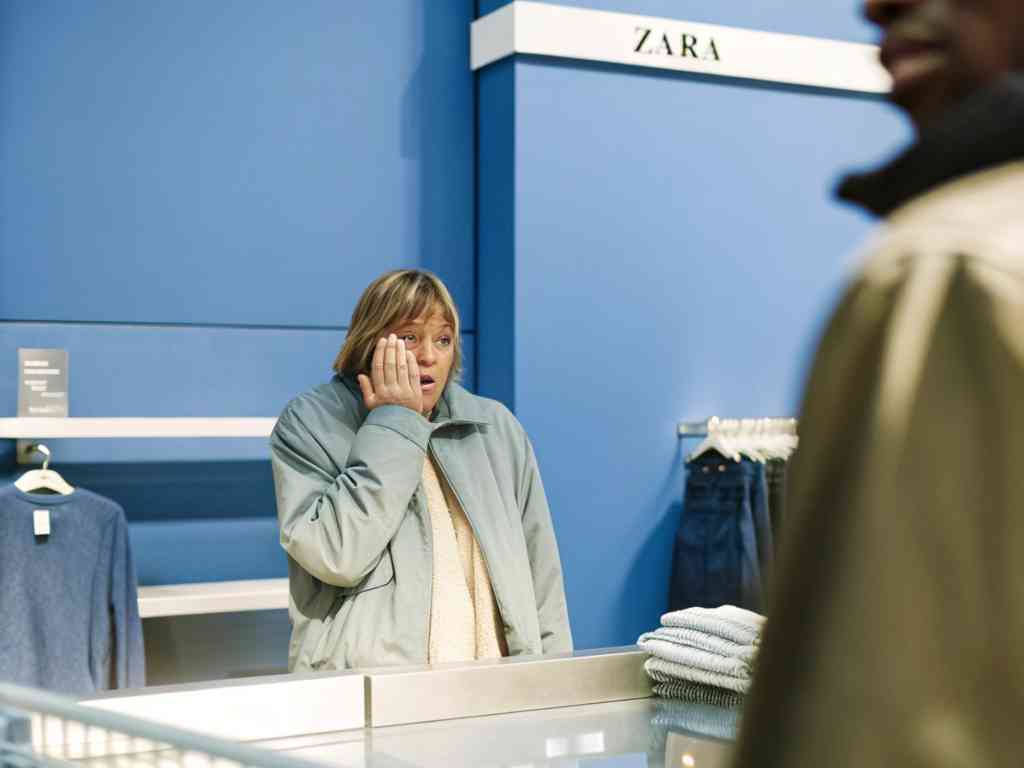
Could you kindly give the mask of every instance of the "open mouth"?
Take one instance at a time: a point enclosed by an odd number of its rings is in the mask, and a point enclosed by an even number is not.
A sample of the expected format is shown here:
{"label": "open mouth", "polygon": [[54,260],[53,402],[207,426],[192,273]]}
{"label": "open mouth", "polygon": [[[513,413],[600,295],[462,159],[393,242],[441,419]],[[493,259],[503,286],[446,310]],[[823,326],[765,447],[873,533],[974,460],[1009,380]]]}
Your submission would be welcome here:
{"label": "open mouth", "polygon": [[893,80],[893,90],[898,92],[912,86],[932,74],[945,64],[945,54],[943,48],[932,40],[893,37],[886,40],[882,46],[880,58],[882,64],[889,72]]}
{"label": "open mouth", "polygon": [[420,378],[421,388],[426,388],[431,387],[435,384],[435,380],[430,376],[421,376]]}

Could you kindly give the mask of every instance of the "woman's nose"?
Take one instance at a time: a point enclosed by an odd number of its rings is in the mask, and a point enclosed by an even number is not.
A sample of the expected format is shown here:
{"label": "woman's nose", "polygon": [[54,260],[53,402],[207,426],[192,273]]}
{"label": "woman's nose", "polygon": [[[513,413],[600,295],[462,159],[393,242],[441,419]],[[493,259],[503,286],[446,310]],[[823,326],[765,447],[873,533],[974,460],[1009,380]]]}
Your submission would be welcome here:
{"label": "woman's nose", "polygon": [[891,23],[913,8],[926,2],[935,0],[865,0],[863,11],[866,18],[873,23],[884,27]]}
{"label": "woman's nose", "polygon": [[420,366],[428,366],[434,364],[436,357],[436,351],[433,343],[429,340],[420,345],[420,349],[418,351],[418,357],[417,361]]}

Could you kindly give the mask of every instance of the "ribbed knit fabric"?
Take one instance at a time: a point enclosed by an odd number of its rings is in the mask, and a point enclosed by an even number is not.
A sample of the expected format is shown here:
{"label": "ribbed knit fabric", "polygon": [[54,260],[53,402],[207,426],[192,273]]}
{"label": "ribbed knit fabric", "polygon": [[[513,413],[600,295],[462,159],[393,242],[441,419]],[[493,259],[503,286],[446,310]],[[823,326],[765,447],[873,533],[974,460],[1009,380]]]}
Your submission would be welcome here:
{"label": "ribbed knit fabric", "polygon": [[647,640],[659,640],[689,648],[697,649],[731,659],[742,661],[749,666],[754,662],[758,648],[755,644],[742,645],[718,636],[695,630],[672,627],[660,627],[658,630],[642,634],[637,641],[642,647]]}
{"label": "ribbed knit fabric", "polygon": [[467,518],[458,501],[434,466],[432,459],[428,458],[423,465],[422,482],[430,514],[433,537],[433,570],[428,659],[430,664],[500,657],[508,654],[502,623],[480,548]]}
{"label": "ribbed knit fabric", "polygon": [[712,686],[684,680],[674,680],[670,682],[657,683],[653,685],[653,691],[655,695],[664,698],[723,707],[737,707],[743,704],[744,695],[736,692]]}
{"label": "ribbed knit fabric", "polygon": [[741,645],[758,645],[765,620],[763,615],[733,605],[723,605],[716,608],[708,608],[694,607],[667,613],[661,616],[661,626],[695,630],[719,637]]}
{"label": "ribbed knit fabric", "polygon": [[[739,677],[688,664],[652,656],[645,663],[645,668],[650,678],[659,682],[673,680],[684,680],[729,690],[742,694],[748,693],[752,682],[751,677]],[[659,678],[654,677],[654,673],[661,673]]]}
{"label": "ribbed knit fabric", "polygon": [[664,641],[655,637],[651,639],[642,640],[638,645],[658,659],[710,673],[749,682],[751,675],[750,664],[740,659],[723,656],[702,650]]}

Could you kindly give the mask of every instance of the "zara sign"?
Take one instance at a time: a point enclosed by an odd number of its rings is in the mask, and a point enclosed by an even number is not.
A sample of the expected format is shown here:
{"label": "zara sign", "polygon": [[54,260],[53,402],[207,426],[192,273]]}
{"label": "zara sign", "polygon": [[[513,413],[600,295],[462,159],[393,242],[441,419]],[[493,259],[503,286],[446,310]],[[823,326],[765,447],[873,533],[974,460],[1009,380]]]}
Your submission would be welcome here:
{"label": "zara sign", "polygon": [[696,35],[684,33],[671,38],[668,32],[659,33],[650,27],[637,26],[634,31],[637,35],[637,41],[633,52],[646,54],[688,57],[705,61],[720,61],[721,59],[716,41],[713,37],[708,37],[703,41]]}
{"label": "zara sign", "polygon": [[509,56],[524,54],[664,69],[817,88],[883,94],[891,88],[890,77],[878,61],[878,46],[705,24],[517,0],[471,23],[471,66],[474,71]]}

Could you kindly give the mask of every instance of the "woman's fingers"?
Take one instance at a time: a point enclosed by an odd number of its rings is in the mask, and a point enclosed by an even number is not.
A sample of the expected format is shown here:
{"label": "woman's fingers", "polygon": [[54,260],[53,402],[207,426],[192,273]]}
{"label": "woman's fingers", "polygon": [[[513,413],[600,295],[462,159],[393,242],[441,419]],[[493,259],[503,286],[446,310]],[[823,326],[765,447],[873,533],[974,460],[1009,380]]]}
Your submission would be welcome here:
{"label": "woman's fingers", "polygon": [[409,386],[415,394],[421,392],[420,378],[420,373],[415,353],[407,351],[406,354]]}
{"label": "woman's fingers", "polygon": [[381,337],[377,342],[373,357],[371,374],[373,388],[375,392],[383,389],[385,385],[385,378],[384,374],[385,364],[385,351],[387,340]]}
{"label": "woman's fingers", "polygon": [[408,395],[409,372],[407,355],[404,340],[398,339],[396,345],[396,386],[403,395]]}
{"label": "woman's fingers", "polygon": [[420,382],[420,372],[415,354],[405,348],[405,343],[393,333],[386,338],[379,339],[374,352],[370,375],[358,374],[357,379],[366,405],[371,410],[382,405],[393,404],[406,406],[420,413],[423,397]]}
{"label": "woman's fingers", "polygon": [[376,404],[376,400],[373,387],[369,377],[364,374],[358,374],[357,379],[359,385],[363,396],[364,403],[371,411]]}
{"label": "woman's fingers", "polygon": [[414,352],[407,352],[409,377],[409,383],[411,390],[411,403],[410,407],[417,412],[422,412],[423,408],[423,395],[420,380],[420,372]]}
{"label": "woman's fingers", "polygon": [[398,377],[396,368],[397,364],[397,347],[398,341],[396,335],[390,334],[386,343],[384,361],[384,383],[386,388],[391,392],[396,386],[398,381]]}

